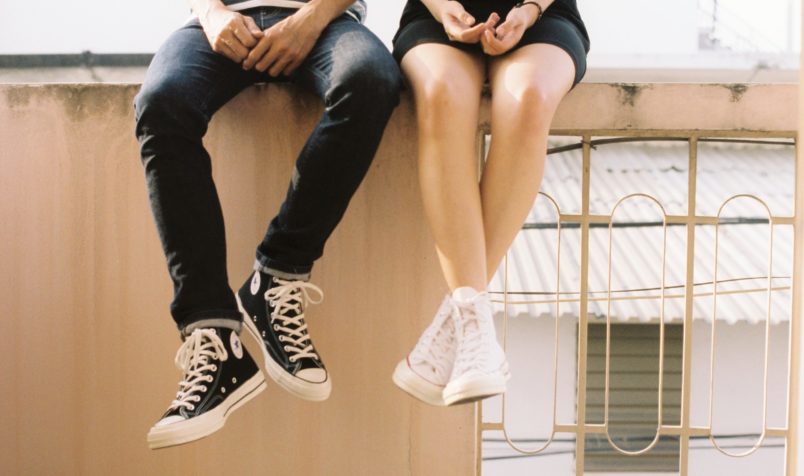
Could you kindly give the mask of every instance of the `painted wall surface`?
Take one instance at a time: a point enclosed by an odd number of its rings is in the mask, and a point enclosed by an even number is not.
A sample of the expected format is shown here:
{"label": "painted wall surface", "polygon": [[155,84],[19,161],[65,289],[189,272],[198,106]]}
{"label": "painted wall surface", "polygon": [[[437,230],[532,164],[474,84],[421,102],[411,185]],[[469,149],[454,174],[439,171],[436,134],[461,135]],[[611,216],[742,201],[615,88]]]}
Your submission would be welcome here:
{"label": "painted wall surface", "polygon": [[[80,2],[65,2],[57,0],[39,0],[35,2],[0,1],[3,14],[0,18],[0,54],[19,54],[78,53],[85,50],[102,53],[154,52],[169,34],[183,23],[190,15],[189,3],[185,1],[142,0],[126,6],[124,17],[97,22],[111,12],[109,0],[84,0]],[[699,11],[699,7],[712,1],[682,0],[670,4],[655,0],[577,0],[578,7],[592,39],[590,62],[594,67],[601,55],[631,56],[643,54],[656,55],[684,55],[698,50],[698,28],[707,25],[709,20]],[[762,45],[790,46],[796,49],[800,36],[800,0],[765,0],[758,9],[755,0],[720,0],[721,18],[730,28]],[[390,47],[405,0],[368,0],[367,26]],[[42,22],[48,22],[47,34],[41,34]]]}
{"label": "painted wall surface", "polygon": [[[171,365],[179,340],[167,310],[172,290],[148,206],[133,128],[132,99],[138,87],[122,85],[0,86],[0,316],[0,377],[0,474],[241,474],[366,475],[474,475],[474,414],[471,406],[448,409],[431,408],[413,401],[394,387],[389,377],[397,361],[408,351],[431,318],[445,290],[421,207],[415,168],[416,130],[409,96],[404,97],[389,126],[370,172],[312,276],[327,294],[324,303],[309,310],[309,323],[334,379],[333,395],[326,403],[314,404],[294,399],[274,386],[232,416],[221,432],[196,444],[155,452],[148,451],[144,435],[174,395],[180,374]],[[296,89],[277,85],[253,87],[241,93],[215,116],[206,140],[226,218],[231,285],[238,287],[251,268],[254,249],[284,195],[294,159],[322,108],[318,101]],[[656,129],[795,130],[796,86],[581,84],[566,97],[553,123],[554,131]],[[564,387],[563,405],[574,406],[572,387]],[[488,126],[488,100],[481,109],[481,127]],[[573,356],[562,356],[571,374]],[[564,330],[563,343],[575,339]]]}
{"label": "painted wall surface", "polygon": [[[221,431],[201,441],[173,449],[149,451],[144,437],[175,395],[180,375],[172,361],[180,342],[167,308],[173,292],[148,204],[134,131],[132,102],[137,86],[0,87],[0,316],[0,377],[0,475],[82,475],[263,474],[286,475],[470,475],[475,471],[473,406],[437,409],[416,402],[393,386],[390,374],[431,319],[445,290],[421,207],[415,170],[415,122],[407,99],[395,113],[373,167],[313,273],[313,281],[325,291],[325,302],[308,310],[308,325],[333,377],[333,396],[323,404],[298,400],[271,384],[259,397],[233,414]],[[322,108],[317,100],[294,89],[273,86],[250,88],[217,113],[206,140],[226,218],[231,285],[237,289],[252,269],[254,249],[283,198],[295,158]],[[257,351],[254,341],[245,338],[246,347]]]}
{"label": "painted wall surface", "polygon": [[590,0],[579,0],[579,10],[583,14],[592,45],[592,52],[595,56],[609,54],[626,54],[630,55],[647,54],[692,54],[698,52],[698,0],[683,0],[668,4],[661,2],[637,0],[609,0],[605,2]]}

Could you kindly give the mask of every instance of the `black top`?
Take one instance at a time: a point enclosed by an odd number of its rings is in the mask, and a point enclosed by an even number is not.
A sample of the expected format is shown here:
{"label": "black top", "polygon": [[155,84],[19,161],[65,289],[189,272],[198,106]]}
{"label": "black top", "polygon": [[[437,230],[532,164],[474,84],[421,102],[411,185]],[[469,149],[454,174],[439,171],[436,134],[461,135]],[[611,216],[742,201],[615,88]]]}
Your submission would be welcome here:
{"label": "black top", "polygon": [[[504,19],[509,10],[520,0],[462,0],[460,2],[468,12],[475,16],[477,21],[483,21],[492,12],[496,12]],[[589,38],[577,7],[577,0],[556,0],[544,10],[544,15],[559,16],[571,22],[588,42]],[[410,22],[433,17],[424,4],[419,0],[408,0],[402,14],[400,24],[404,25]],[[534,7],[523,6],[522,8],[534,8]]]}

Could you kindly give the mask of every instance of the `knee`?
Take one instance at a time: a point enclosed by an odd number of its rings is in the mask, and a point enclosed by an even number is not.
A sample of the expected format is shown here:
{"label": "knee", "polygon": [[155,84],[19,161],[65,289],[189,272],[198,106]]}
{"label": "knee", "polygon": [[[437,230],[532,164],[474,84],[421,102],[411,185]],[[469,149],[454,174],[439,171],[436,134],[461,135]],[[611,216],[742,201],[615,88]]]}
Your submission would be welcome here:
{"label": "knee", "polygon": [[365,59],[357,59],[353,61],[349,68],[336,78],[325,97],[325,105],[329,108],[339,108],[346,111],[350,114],[357,114],[373,116],[389,116],[398,103],[402,84],[401,74],[396,63],[388,53],[378,58],[374,56],[371,60]]}
{"label": "knee", "polygon": [[479,95],[479,91],[472,92],[472,87],[455,78],[449,78],[443,75],[434,75],[425,80],[415,88],[416,103],[419,120],[425,126],[425,130],[432,130],[436,128],[450,126],[449,118],[460,112],[464,105],[475,102],[467,101],[470,94]]}
{"label": "knee", "polygon": [[207,120],[198,99],[192,97],[192,92],[187,90],[186,86],[177,78],[167,78],[155,80],[146,80],[134,100],[136,131],[138,138],[148,135],[164,135],[203,136],[206,126]]}
{"label": "knee", "polygon": [[512,91],[512,95],[514,104],[511,114],[518,120],[514,123],[530,124],[530,126],[537,125],[548,127],[561,99],[561,95],[546,86],[534,81],[522,85],[514,91]]}

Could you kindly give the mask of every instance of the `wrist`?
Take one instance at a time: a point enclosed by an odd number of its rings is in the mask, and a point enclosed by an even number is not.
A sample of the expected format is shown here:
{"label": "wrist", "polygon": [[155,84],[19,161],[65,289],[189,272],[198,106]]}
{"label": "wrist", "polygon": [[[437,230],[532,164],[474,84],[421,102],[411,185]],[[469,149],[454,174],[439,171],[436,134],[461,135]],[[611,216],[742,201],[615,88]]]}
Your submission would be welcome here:
{"label": "wrist", "polygon": [[197,12],[196,11],[200,24],[205,27],[210,25],[212,19],[217,16],[221,14],[225,14],[231,12],[220,2],[209,2],[198,10],[201,10]]}
{"label": "wrist", "polygon": [[332,20],[342,13],[342,9],[337,8],[337,2],[329,1],[311,0],[303,6],[299,8],[295,15],[302,19],[307,23],[315,30],[320,32],[324,30]]}
{"label": "wrist", "polygon": [[452,0],[432,0],[423,2],[432,15],[436,21],[443,24],[443,19],[449,7]]}
{"label": "wrist", "polygon": [[528,28],[532,26],[540,19],[544,12],[544,10],[540,2],[532,0],[525,0],[516,4],[513,8],[521,13],[527,21],[526,22]]}

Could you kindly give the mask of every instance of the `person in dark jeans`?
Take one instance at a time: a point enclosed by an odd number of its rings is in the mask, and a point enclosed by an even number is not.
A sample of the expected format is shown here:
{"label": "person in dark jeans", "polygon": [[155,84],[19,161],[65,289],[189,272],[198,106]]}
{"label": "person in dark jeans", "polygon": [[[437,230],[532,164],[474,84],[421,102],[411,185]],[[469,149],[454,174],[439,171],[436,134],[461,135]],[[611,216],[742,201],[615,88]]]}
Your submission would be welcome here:
{"label": "person in dark jeans", "polygon": [[[196,16],[171,36],[155,55],[135,102],[136,128],[150,201],[174,287],[171,313],[184,340],[175,359],[184,374],[176,397],[147,436],[151,449],[189,442],[208,435],[222,427],[228,414],[263,390],[266,384],[260,371],[239,340],[243,324],[262,344],[266,370],[281,387],[302,398],[318,401],[328,398],[332,382],[311,340],[303,317],[306,304],[322,299],[321,290],[309,282],[310,272],[368,169],[392,111],[398,103],[401,76],[397,65],[383,43],[361,23],[365,15],[365,0],[251,0],[245,1],[195,0],[190,3]],[[316,94],[324,101],[324,113],[299,154],[283,204],[257,249],[254,270],[236,296],[228,283],[223,215],[211,173],[210,156],[201,143],[212,115],[229,100],[254,82],[290,81]]]}

